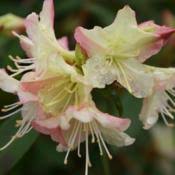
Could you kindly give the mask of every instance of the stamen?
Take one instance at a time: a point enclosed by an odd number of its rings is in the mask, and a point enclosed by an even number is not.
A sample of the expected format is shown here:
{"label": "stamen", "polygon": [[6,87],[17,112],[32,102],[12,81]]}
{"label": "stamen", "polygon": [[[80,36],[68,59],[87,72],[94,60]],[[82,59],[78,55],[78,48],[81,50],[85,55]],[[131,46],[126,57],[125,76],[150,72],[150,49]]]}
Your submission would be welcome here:
{"label": "stamen", "polygon": [[34,63],[34,61],[37,59],[33,58],[29,58],[23,59],[18,56],[17,55],[15,59],[13,56],[9,55],[10,60],[14,61],[13,62],[25,64],[29,64]]}
{"label": "stamen", "polygon": [[0,116],[0,120],[2,120],[8,118],[17,113],[21,111],[21,108],[9,114],[2,116]]}
{"label": "stamen", "polygon": [[85,170],[85,175],[88,175],[88,166],[92,166],[91,165],[89,158],[89,153],[88,140],[88,130],[87,125],[84,125],[85,133],[85,137],[86,151],[86,157]]}
{"label": "stamen", "polygon": [[9,105],[5,105],[4,108],[13,107],[11,106],[22,104],[20,102],[16,102],[14,103],[13,103]]}
{"label": "stamen", "polygon": [[[165,93],[166,96],[173,106],[175,107],[175,101],[170,97],[168,93]],[[168,92],[171,94],[169,91]]]}
{"label": "stamen", "polygon": [[26,68],[20,69],[15,72],[17,73],[12,74],[11,77],[14,77],[26,71],[30,71],[34,69],[35,68],[34,65],[29,65],[31,66],[26,66]]}
{"label": "stamen", "polygon": [[98,132],[94,126],[93,122],[91,125],[92,125],[92,129],[93,129],[97,139],[98,147],[99,145],[100,154],[102,157],[103,153],[103,152],[100,140],[98,133]]}
{"label": "stamen", "polygon": [[78,122],[77,121],[74,125],[74,127],[70,137],[69,136],[68,145],[68,149],[64,160],[64,164],[67,164],[68,160],[68,157],[70,152],[73,147],[75,140],[75,139],[77,135],[77,133],[79,129],[80,123]]}
{"label": "stamen", "polygon": [[68,149],[64,160],[64,164],[67,165],[68,161],[68,157],[71,150],[71,147],[68,147]]}
{"label": "stamen", "polygon": [[[30,112],[28,115],[26,113],[26,117],[21,120],[22,121],[16,123],[21,127],[17,130],[17,131],[16,133],[5,146],[1,147],[0,150],[1,151],[8,147],[14,140],[23,136],[27,133],[31,131],[32,127],[31,128],[31,123],[35,117],[36,116],[32,116],[32,118],[30,114],[29,116]],[[16,111],[14,112],[16,113],[20,111],[21,109],[21,108]],[[11,115],[13,115],[12,112]]]}
{"label": "stamen", "polygon": [[[54,98],[50,100],[52,101],[46,105],[49,107],[52,106],[58,103],[64,99],[67,95],[64,90],[63,88],[60,92],[59,91],[57,95],[53,97]],[[62,95],[61,97],[60,99],[60,94],[61,96],[63,93],[63,97]],[[57,99],[58,97],[58,101]]]}
{"label": "stamen", "polygon": [[31,117],[30,120],[25,121],[22,129],[19,131],[18,136],[18,137],[22,137],[23,136],[31,130],[30,128],[32,127],[30,127],[32,122],[34,118],[35,117]]}
{"label": "stamen", "polygon": [[82,123],[80,126],[78,140],[78,152],[77,153],[79,158],[81,158],[80,150],[81,142],[81,137],[82,127]]}
{"label": "stamen", "polygon": [[62,86],[69,82],[69,80],[63,80],[65,81],[61,81],[57,83],[56,83],[48,89],[48,93],[49,92],[56,88],[60,86]]}
{"label": "stamen", "polygon": [[20,106],[20,103],[17,104],[7,108],[5,108],[5,105],[3,109],[0,110],[3,112],[7,112],[16,108]]}
{"label": "stamen", "polygon": [[96,130],[97,130],[103,145],[107,154],[110,160],[111,158],[112,160],[112,156],[109,151],[104,140],[98,127],[96,121],[94,121],[94,126],[95,124]]}
{"label": "stamen", "polygon": [[11,145],[11,144],[17,137],[15,136],[17,135],[13,136],[7,144],[0,148],[0,151],[2,151],[7,148],[7,147]]}
{"label": "stamen", "polygon": [[126,85],[128,89],[129,92],[133,92],[132,91],[130,84],[129,84],[127,76],[122,66],[118,61],[117,63],[120,70],[123,75],[124,79],[126,83]]}
{"label": "stamen", "polygon": [[65,87],[65,89],[68,93],[72,94],[73,93],[77,90],[77,84],[75,85],[74,86],[72,90],[67,87]]}
{"label": "stamen", "polygon": [[[56,104],[62,101],[62,100],[69,94],[65,93],[65,88],[62,88],[60,92],[57,92],[59,93],[55,96],[53,98],[49,104],[47,104],[47,106],[51,106]],[[69,87],[70,89],[72,87],[72,83]],[[64,94],[63,95],[63,96],[60,95]],[[60,96],[61,96],[61,97],[60,98]],[[58,99],[58,100],[57,101],[57,99]]]}
{"label": "stamen", "polygon": [[8,66],[6,67],[8,71],[9,70],[11,72],[18,72],[20,70],[16,69],[13,69],[10,65],[6,65]]}
{"label": "stamen", "polygon": [[164,109],[163,107],[163,112],[167,114],[171,119],[174,119],[174,116],[168,111],[166,107]]}
{"label": "stamen", "polygon": [[92,138],[91,142],[94,143],[95,142],[95,138],[93,130],[91,124],[89,122],[89,126]]}
{"label": "stamen", "polygon": [[161,115],[163,119],[165,124],[169,127],[174,127],[174,124],[168,122],[166,118],[166,117],[163,112],[160,112]]}
{"label": "stamen", "polygon": [[173,89],[166,90],[173,96],[175,96],[175,89],[172,88]]}
{"label": "stamen", "polygon": [[72,98],[72,94],[70,95],[69,95],[68,99],[67,99],[65,104],[64,105],[62,109],[62,111],[65,111],[68,105]]}

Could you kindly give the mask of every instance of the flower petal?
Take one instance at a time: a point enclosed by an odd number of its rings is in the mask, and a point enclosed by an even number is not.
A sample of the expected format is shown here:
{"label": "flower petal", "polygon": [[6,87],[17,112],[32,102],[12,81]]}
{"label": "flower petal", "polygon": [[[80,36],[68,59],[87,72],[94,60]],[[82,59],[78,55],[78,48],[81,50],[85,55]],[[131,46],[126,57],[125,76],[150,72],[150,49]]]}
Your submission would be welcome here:
{"label": "flower petal", "polygon": [[130,120],[129,119],[125,119],[113,116],[106,113],[104,113],[100,111],[93,105],[91,106],[83,105],[83,107],[78,108],[75,106],[71,106],[66,110],[65,115],[65,116],[60,117],[60,125],[63,129],[67,129],[70,125],[71,120],[74,119],[75,119],[81,122],[82,123],[89,123],[95,120],[101,125],[106,128],[115,128],[119,131],[123,131],[127,129],[128,128],[130,124]]}
{"label": "flower petal", "polygon": [[[46,63],[49,58],[50,55],[57,54],[57,56],[59,56],[57,48],[60,47],[55,36],[54,30],[53,27],[54,9],[53,6],[53,0],[45,0],[44,3],[42,11],[39,16],[35,13],[33,13],[27,16],[25,23],[26,31],[29,37],[33,44],[32,51],[32,57],[37,58],[38,63],[39,62],[40,65],[40,67],[43,63],[45,67],[47,63]],[[42,64],[39,61],[42,60]],[[25,44],[24,48],[26,46]]]}
{"label": "flower petal", "polygon": [[52,125],[52,126],[45,123],[44,125],[42,121],[39,121],[41,122],[35,120],[35,121],[32,122],[32,127],[39,132],[43,134],[50,135],[53,141],[58,142],[63,145],[66,146],[66,141],[65,143],[64,137],[62,131],[58,126],[54,125]]}
{"label": "flower petal", "polygon": [[42,24],[43,24],[47,27],[49,27],[47,28],[53,27],[54,23],[54,7],[53,0],[44,0],[43,8],[40,14],[40,19]]}
{"label": "flower petal", "polygon": [[157,122],[159,115],[160,114],[167,125],[172,125],[167,122],[165,117],[168,116],[172,119],[174,118],[172,114],[171,114],[174,110],[175,105],[174,100],[175,93],[173,89],[175,86],[175,69],[173,68],[159,68],[150,66],[146,66],[151,70],[154,81],[154,89],[151,95],[147,97],[144,99],[142,109],[140,115],[140,120],[143,122],[145,130],[150,128]]}
{"label": "flower petal", "polygon": [[65,49],[69,50],[68,43],[68,38],[66,37],[61,37],[63,38],[59,38],[58,41],[61,46]]}
{"label": "flower petal", "polygon": [[141,23],[139,26],[140,28],[146,32],[150,33],[155,35],[156,38],[153,40],[155,41],[147,45],[143,49],[140,54],[138,58],[140,62],[144,62],[145,60],[153,55],[157,54],[160,50],[166,43],[167,41],[170,37],[175,31],[175,29],[169,27],[156,25],[153,21],[146,21],[148,22]]}
{"label": "flower petal", "polygon": [[117,130],[113,128],[107,128],[101,127],[100,129],[105,140],[108,144],[120,147],[123,146],[127,146],[133,144],[135,140],[136,139],[132,138],[126,134],[122,132],[120,132]]}
{"label": "flower petal", "polygon": [[6,73],[5,70],[1,69],[0,70],[0,88],[5,91],[11,93],[17,93],[19,86],[19,81],[13,78]]}
{"label": "flower petal", "polygon": [[92,87],[104,88],[106,84],[110,84],[116,80],[132,94],[138,98],[145,97],[151,94],[153,89],[153,80],[152,73],[147,70],[147,67],[138,62],[136,59],[127,59],[116,62],[112,62],[110,63],[103,58],[98,56],[95,57],[91,58],[87,61],[87,63],[83,66],[83,70],[86,78],[88,82],[89,82],[94,86]]}
{"label": "flower petal", "polygon": [[150,43],[156,37],[150,33],[146,32],[145,32],[138,27],[136,20],[134,11],[128,6],[126,6],[118,12],[116,18],[112,24],[104,28],[104,29],[100,27],[95,27],[94,29],[90,30],[85,29],[81,27],[78,27],[75,32],[75,38],[76,40],[87,53],[89,56],[93,56],[98,52],[99,55],[109,54],[120,56],[124,56],[122,57],[128,56],[132,57],[133,56],[138,56],[139,53],[147,43]]}
{"label": "flower petal", "polygon": [[139,114],[140,119],[143,123],[144,125],[144,129],[148,129],[152,127],[157,121],[159,117],[159,113],[166,103],[167,98],[166,97],[163,93],[158,92],[153,95],[151,95],[151,96],[144,99],[143,104],[140,115]]}
{"label": "flower petal", "polygon": [[120,131],[125,131],[130,125],[131,121],[129,119],[121,118],[107,114],[108,113],[104,113],[98,110],[97,110],[93,112],[96,112],[95,118],[103,127],[108,128],[115,128]]}
{"label": "flower petal", "polygon": [[[114,68],[113,72],[117,71],[117,81],[129,91],[130,93],[138,98],[141,98],[146,97],[152,93],[154,85],[154,81],[151,73],[148,71],[146,66],[140,63],[135,59],[128,59],[125,61],[121,62],[119,68],[117,69]],[[122,71],[123,68],[123,73]]]}

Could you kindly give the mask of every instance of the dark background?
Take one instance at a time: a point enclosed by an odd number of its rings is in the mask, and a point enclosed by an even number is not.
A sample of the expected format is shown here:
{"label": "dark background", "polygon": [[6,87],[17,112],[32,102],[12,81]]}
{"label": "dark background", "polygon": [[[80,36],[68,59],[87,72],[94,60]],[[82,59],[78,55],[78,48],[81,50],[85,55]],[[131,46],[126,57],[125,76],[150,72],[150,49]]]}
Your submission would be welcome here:
{"label": "dark background", "polygon": [[[136,138],[136,143],[128,147],[117,148],[110,146],[108,147],[113,154],[113,160],[110,161],[106,156],[100,157],[97,145],[90,145],[90,157],[94,167],[89,168],[89,175],[175,175],[175,129],[166,127],[161,121],[152,129],[148,131],[143,130],[141,122],[137,119],[141,107],[142,101],[134,98],[121,88],[114,84],[103,89],[93,91],[93,96],[98,107],[102,110],[111,114],[127,117],[132,119],[132,124],[127,133]],[[70,48],[74,48],[75,42],[73,38],[74,29],[80,25],[90,29],[95,25],[105,26],[111,23],[119,9],[128,4],[136,11],[138,21],[153,20],[159,24],[167,23],[167,25],[171,25],[175,24],[174,18],[171,24],[166,21],[163,17],[165,12],[169,11],[175,14],[175,0],[83,0],[55,0],[55,9],[56,13],[55,20],[55,29],[57,37],[68,35],[70,43]],[[0,175],[80,175],[84,174],[84,164],[85,162],[84,155],[82,159],[77,158],[75,151],[70,154],[68,166],[63,164],[65,154],[56,152],[56,144],[47,136],[40,135],[33,130],[31,133],[14,143],[4,151],[0,153]],[[43,0],[0,0],[0,16],[10,12],[25,18],[31,11],[40,12]],[[18,44],[18,39],[0,34],[0,68],[9,64],[13,64],[8,60],[8,55],[19,56],[26,56]],[[152,58],[146,63],[163,67],[175,66],[175,40],[171,39],[167,46],[157,55]],[[20,116],[20,114],[4,121],[0,121],[0,146],[5,144],[15,132],[15,122]],[[16,97],[0,91],[0,107],[16,100]]]}

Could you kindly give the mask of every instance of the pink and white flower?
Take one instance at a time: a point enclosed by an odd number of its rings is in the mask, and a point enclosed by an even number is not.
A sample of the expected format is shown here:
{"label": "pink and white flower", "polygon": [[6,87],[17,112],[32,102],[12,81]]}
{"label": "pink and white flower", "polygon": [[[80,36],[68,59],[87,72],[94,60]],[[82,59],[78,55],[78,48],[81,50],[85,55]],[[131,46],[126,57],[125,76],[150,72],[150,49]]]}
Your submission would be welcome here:
{"label": "pink and white flower", "polygon": [[[86,158],[85,171],[85,175],[89,174],[88,173],[88,166],[91,166],[90,158],[89,153],[89,143],[92,142],[92,143],[97,142],[100,150],[100,155],[103,155],[103,148],[111,160],[112,156],[109,151],[105,142],[111,145],[118,146],[127,146],[133,143],[135,140],[123,132],[129,127],[130,123],[130,119],[124,119],[112,116],[108,114],[100,112],[95,106],[92,101],[91,104],[86,104],[83,106],[71,106],[61,115],[57,117],[53,117],[44,119],[35,120],[33,123],[33,127],[40,132],[46,134],[50,134],[53,139],[60,143],[57,148],[58,152],[67,151],[65,158],[64,163],[67,164],[69,154],[71,150],[77,149],[77,153],[78,157],[81,157],[80,148],[81,143],[85,141]],[[91,141],[89,140],[89,136],[91,136]]]}
{"label": "pink and white flower", "polygon": [[147,129],[151,128],[158,120],[158,119],[160,115],[163,119],[166,125],[170,126],[174,126],[167,121],[166,117],[169,117],[170,119],[174,119],[174,117],[172,113],[175,111],[175,103],[174,99],[175,95],[175,69],[173,68],[157,68],[149,66],[148,68],[149,68],[152,73],[154,80],[154,89],[152,94],[144,99],[142,109],[140,115],[140,119],[143,123],[144,124],[144,128]]}
{"label": "pink and white flower", "polygon": [[113,23],[105,28],[98,27],[88,30],[82,27],[78,27],[75,32],[75,39],[80,45],[88,54],[89,58],[83,68],[86,77],[95,87],[102,88],[116,80],[123,86],[131,93],[137,97],[145,97],[151,94],[153,86],[153,82],[151,74],[147,72],[147,71],[144,65],[139,62],[142,62],[159,51],[160,49],[165,43],[169,37],[175,30],[171,28],[156,25],[152,22],[149,22],[138,25],[136,20],[135,13],[129,6],[125,6],[124,8],[119,11]]}

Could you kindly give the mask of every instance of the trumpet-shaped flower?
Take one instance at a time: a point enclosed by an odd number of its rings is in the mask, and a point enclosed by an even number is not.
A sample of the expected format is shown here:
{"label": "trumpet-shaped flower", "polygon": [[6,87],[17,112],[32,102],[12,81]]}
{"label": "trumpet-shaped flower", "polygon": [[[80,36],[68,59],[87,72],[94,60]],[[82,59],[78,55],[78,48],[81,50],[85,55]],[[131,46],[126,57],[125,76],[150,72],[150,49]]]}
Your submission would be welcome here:
{"label": "trumpet-shaped flower", "polygon": [[[109,151],[105,142],[112,145],[119,146],[126,146],[132,144],[135,140],[123,132],[129,127],[130,123],[130,119],[123,119],[119,118],[100,112],[95,106],[91,100],[89,101],[93,104],[83,104],[83,106],[71,106],[60,116],[43,119],[35,120],[33,123],[33,127],[37,130],[45,134],[50,134],[53,139],[59,143],[57,150],[60,152],[65,151],[67,152],[65,158],[64,163],[67,164],[69,154],[71,150],[77,149],[77,153],[78,157],[81,157],[81,153],[80,148],[81,143],[85,141],[85,148],[86,152],[85,157],[86,157],[85,170],[85,175],[89,174],[88,173],[88,166],[91,166],[90,158],[89,153],[89,143],[92,142],[92,143],[97,142],[100,150],[100,155],[103,155],[103,148],[111,160],[112,156]],[[91,136],[91,141],[89,141],[89,136]]]}
{"label": "trumpet-shaped flower", "polygon": [[[53,25],[54,27],[54,11],[53,0],[45,0],[43,6],[43,8],[40,14],[38,15],[35,13],[28,15],[24,22],[28,36],[20,35],[14,32],[14,33],[18,38],[19,36],[21,46],[26,53],[29,58],[27,59],[16,59],[18,60],[13,59],[13,60],[16,64],[18,69],[17,70],[19,71],[16,71],[15,75],[25,71],[28,70],[34,70],[37,72],[37,76],[42,76],[42,74],[44,74],[46,69],[48,69],[48,64],[52,58],[52,60],[60,59],[64,59],[70,63],[72,63],[72,62],[74,58],[74,52],[67,50],[64,46],[63,41],[65,44],[65,39],[59,40],[60,41],[57,40],[55,35]],[[30,62],[30,66],[21,66],[18,64],[23,63],[29,64]]]}
{"label": "trumpet-shaped flower", "polygon": [[75,32],[75,36],[76,40],[80,45],[87,53],[89,57],[86,63],[83,67],[83,69],[88,80],[92,82],[95,87],[103,88],[106,84],[110,84],[116,80],[133,94],[138,97],[144,97],[150,94],[153,86],[153,81],[150,73],[148,73],[145,67],[139,62],[142,62],[153,54],[157,53],[164,44],[167,39],[174,31],[174,29],[158,26],[151,22],[143,23],[142,25],[138,25],[136,21],[135,14],[127,5],[121,10],[119,11],[116,18],[112,24],[104,28],[98,27],[94,27],[94,29],[88,30],[81,27],[78,27]]}
{"label": "trumpet-shaped flower", "polygon": [[154,80],[154,89],[152,94],[144,99],[143,104],[143,106],[140,115],[140,119],[143,123],[144,124],[144,128],[147,129],[151,128],[157,121],[160,115],[162,117],[166,125],[171,126],[173,125],[167,121],[166,117],[169,117],[170,119],[174,119],[173,113],[175,108],[175,103],[174,99],[175,95],[175,77],[174,79],[175,73],[175,69],[173,68],[161,68],[149,67],[149,68],[152,73]]}

